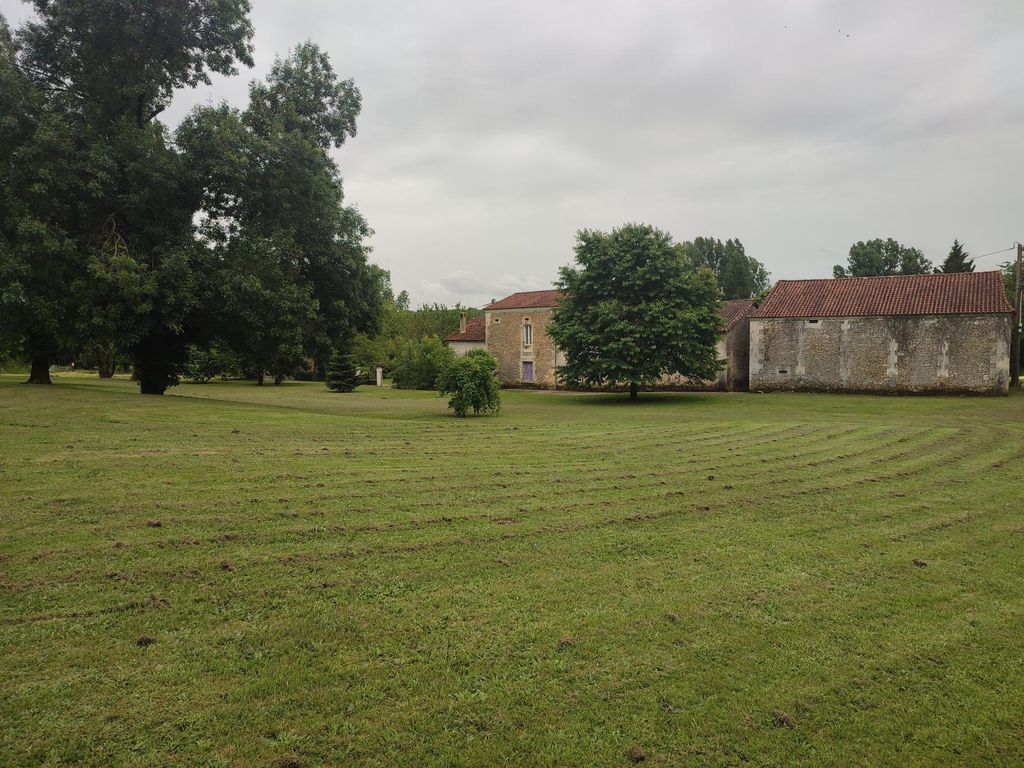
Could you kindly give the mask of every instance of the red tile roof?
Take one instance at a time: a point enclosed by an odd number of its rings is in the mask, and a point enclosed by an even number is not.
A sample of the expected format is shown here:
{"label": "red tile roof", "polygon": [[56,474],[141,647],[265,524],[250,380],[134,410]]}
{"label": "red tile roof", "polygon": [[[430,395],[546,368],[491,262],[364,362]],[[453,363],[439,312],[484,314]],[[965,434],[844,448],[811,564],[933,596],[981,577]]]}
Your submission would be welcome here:
{"label": "red tile roof", "polygon": [[1000,271],[985,272],[806,280],[779,280],[754,314],[753,318],[901,315],[976,314],[1010,313],[1012,309],[1006,298]]}
{"label": "red tile roof", "polygon": [[733,328],[742,320],[751,316],[754,312],[756,308],[756,304],[753,299],[738,299],[723,302],[720,308],[720,313],[727,333]]}
{"label": "red tile roof", "polygon": [[[518,309],[551,307],[557,305],[561,297],[561,293],[556,290],[537,291],[516,293],[484,307],[485,310],[494,309]],[[751,299],[737,299],[723,302],[719,311],[728,332],[742,319],[750,316],[756,308],[755,302]],[[451,336],[445,340],[454,340]]]}
{"label": "red tile roof", "polygon": [[467,320],[465,333],[457,330],[445,337],[443,341],[466,342],[484,342],[486,339],[486,334],[485,317],[481,317],[471,318]]}
{"label": "red tile roof", "polygon": [[561,296],[560,292],[556,290],[520,292],[516,293],[483,307],[484,310],[517,309],[554,307],[559,303]]}

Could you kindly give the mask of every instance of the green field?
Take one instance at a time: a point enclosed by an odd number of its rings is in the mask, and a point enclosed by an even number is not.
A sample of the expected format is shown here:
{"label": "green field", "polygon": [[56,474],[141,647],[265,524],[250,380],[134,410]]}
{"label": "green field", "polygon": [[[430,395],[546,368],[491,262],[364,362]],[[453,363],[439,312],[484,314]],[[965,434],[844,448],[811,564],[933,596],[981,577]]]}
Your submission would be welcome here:
{"label": "green field", "polygon": [[164,398],[141,397],[131,383],[64,375],[50,388],[22,386],[17,376],[0,377],[0,704],[2,765],[179,766],[620,766],[844,766],[1021,765],[1024,761],[1024,516],[1020,478],[1024,448],[1024,398],[897,398],[813,395],[646,394],[636,406],[617,396],[508,391],[499,417],[456,420],[434,395],[362,388],[354,394],[332,394],[317,383],[258,388],[250,384],[183,385]]}

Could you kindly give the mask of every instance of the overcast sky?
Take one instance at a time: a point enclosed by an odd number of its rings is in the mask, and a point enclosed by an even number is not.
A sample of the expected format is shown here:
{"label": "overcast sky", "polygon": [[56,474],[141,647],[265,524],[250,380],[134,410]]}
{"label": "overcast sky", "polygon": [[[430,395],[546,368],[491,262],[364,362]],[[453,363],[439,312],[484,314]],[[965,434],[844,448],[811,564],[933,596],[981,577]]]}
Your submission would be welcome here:
{"label": "overcast sky", "polygon": [[[550,287],[559,266],[571,261],[575,230],[642,221],[667,229],[678,241],[701,235],[739,238],[776,278],[826,277],[855,240],[890,236],[921,248],[939,262],[956,236],[975,254],[1009,246],[1024,233],[1024,0],[788,0],[737,0],[537,2],[346,0],[253,0],[256,67],[200,90],[180,94],[166,117],[173,125],[196,103],[245,103],[248,80],[265,75],[275,55],[308,38],[326,48],[340,76],[354,78],[365,99],[357,136],[337,152],[349,203],[359,207],[375,231],[372,257],[414,301],[479,304],[514,291]],[[0,0],[0,8],[15,27],[27,12],[18,0]],[[979,266],[994,268],[1005,255],[983,259]]]}

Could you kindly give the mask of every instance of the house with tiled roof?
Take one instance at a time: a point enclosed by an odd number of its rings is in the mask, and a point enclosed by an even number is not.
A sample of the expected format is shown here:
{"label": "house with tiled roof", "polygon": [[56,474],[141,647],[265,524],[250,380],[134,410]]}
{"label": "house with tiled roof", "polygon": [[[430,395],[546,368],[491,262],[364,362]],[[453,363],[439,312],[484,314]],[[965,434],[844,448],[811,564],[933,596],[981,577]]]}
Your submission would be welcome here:
{"label": "house with tiled roof", "polygon": [[446,336],[444,340],[458,357],[473,349],[486,349],[485,317],[467,318],[464,312],[460,316],[460,326],[458,330]]}
{"label": "house with tiled roof", "polygon": [[1008,390],[1012,309],[1005,295],[1000,272],[989,272],[779,281],[750,318],[750,389],[888,392],[967,392],[1006,394]]}
{"label": "house with tiled roof", "polygon": [[[492,353],[498,362],[499,377],[504,385],[528,385],[553,388],[558,385],[557,368],[564,364],[564,357],[546,331],[553,310],[558,304],[562,295],[556,289],[515,293],[485,306],[482,327],[472,326],[473,320],[466,322],[459,331],[446,337],[446,342],[460,355],[470,348],[482,346]],[[715,382],[692,382],[675,377],[668,377],[661,383],[665,386],[734,389],[744,389],[747,383],[748,319],[757,305],[750,299],[723,302],[721,309],[724,331],[717,354],[727,362]]]}
{"label": "house with tiled roof", "polygon": [[529,385],[553,388],[558,385],[557,368],[564,363],[564,357],[546,331],[553,310],[560,301],[561,295],[556,289],[515,293],[484,306],[486,347],[497,360],[499,379],[506,385]]}

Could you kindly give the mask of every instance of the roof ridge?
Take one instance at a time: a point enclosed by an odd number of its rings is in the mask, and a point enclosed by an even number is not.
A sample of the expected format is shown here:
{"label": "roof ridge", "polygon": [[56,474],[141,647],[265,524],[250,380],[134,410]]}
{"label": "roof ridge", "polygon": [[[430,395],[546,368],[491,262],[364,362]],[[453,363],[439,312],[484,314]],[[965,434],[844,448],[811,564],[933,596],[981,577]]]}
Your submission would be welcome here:
{"label": "roof ridge", "polygon": [[877,275],[839,277],[780,279],[775,281],[776,285],[780,283],[813,282],[829,282],[836,281],[892,279],[897,278],[928,278],[996,274],[1002,274],[1000,269],[969,272],[960,272],[944,273],[946,272],[911,274]]}

